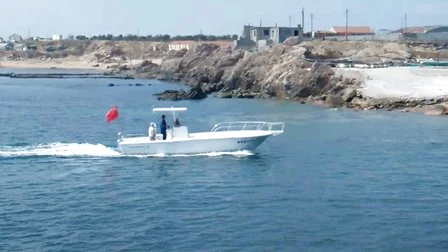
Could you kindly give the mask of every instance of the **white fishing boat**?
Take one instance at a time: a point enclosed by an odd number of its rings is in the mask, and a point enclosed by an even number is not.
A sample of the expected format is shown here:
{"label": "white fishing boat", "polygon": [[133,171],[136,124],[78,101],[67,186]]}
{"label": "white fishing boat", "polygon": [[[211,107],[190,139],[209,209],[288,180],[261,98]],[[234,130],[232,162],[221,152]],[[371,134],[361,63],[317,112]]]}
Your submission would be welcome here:
{"label": "white fishing boat", "polygon": [[244,151],[242,150],[253,151],[269,137],[278,135],[283,133],[284,127],[284,122],[278,122],[244,121],[226,122],[222,122],[217,124],[209,131],[190,133],[186,125],[179,125],[176,113],[188,111],[186,107],[170,107],[166,108],[153,108],[153,112],[172,113],[173,117],[173,127],[168,124],[166,138],[164,141],[162,133],[156,133],[160,127],[151,121],[148,130],[148,135],[139,135],[124,136],[119,133],[118,148],[121,153],[128,155],[143,155],[166,154],[190,154],[222,152]]}

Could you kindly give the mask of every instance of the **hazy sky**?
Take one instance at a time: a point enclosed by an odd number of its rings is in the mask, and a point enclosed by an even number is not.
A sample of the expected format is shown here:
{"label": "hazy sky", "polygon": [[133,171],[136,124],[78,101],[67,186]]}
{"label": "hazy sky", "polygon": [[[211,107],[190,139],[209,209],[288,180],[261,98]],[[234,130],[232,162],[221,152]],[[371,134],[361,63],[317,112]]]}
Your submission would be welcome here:
{"label": "hazy sky", "polygon": [[36,35],[44,37],[57,33],[65,35],[70,34],[91,36],[98,34],[136,34],[145,35],[168,34],[173,35],[198,34],[201,29],[204,34],[241,34],[243,25],[249,23],[258,25],[262,19],[262,25],[270,25],[289,26],[289,15],[294,26],[301,22],[301,8],[305,7],[305,30],[310,31],[310,14],[314,13],[314,28],[323,30],[335,25],[345,25],[345,9],[349,8],[349,23],[353,25],[370,25],[376,30],[384,28],[400,28],[404,22],[404,14],[408,13],[408,26],[418,25],[447,24],[446,15],[448,8],[448,0],[166,0],[162,1],[148,0],[14,0],[10,1],[2,0],[1,6],[2,10],[1,15],[3,24],[0,29],[0,36],[6,37],[15,32],[27,38],[29,31],[32,36]]}

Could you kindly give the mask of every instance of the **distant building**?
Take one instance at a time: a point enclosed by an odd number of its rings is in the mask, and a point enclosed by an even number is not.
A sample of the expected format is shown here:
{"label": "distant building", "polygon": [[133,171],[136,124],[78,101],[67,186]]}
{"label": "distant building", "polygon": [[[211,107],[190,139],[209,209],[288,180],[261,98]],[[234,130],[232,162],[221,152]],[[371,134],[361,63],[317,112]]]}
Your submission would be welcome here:
{"label": "distant building", "polygon": [[13,35],[9,36],[9,42],[13,43],[18,42],[24,41],[23,40],[23,39],[20,35],[16,34],[11,34]]}
{"label": "distant building", "polygon": [[197,43],[198,42],[194,41],[187,40],[185,41],[173,41],[169,43],[168,48],[169,51],[176,51],[185,49],[188,50],[192,49]]}
{"label": "distant building", "polygon": [[57,40],[62,40],[63,38],[61,34],[53,34],[52,36],[52,40],[59,41]]}
{"label": "distant building", "polygon": [[255,42],[262,40],[270,40],[274,43],[280,43],[284,42],[287,38],[291,37],[302,36],[302,30],[300,25],[297,27],[281,27],[275,26],[271,27],[251,26],[245,26],[244,29],[243,38],[248,38]]}
{"label": "distant building", "polygon": [[351,38],[352,39],[357,37],[361,38],[365,37],[369,37],[371,40],[371,36],[375,34],[372,28],[367,26],[334,26],[329,29],[330,30],[324,31],[314,31],[313,36],[313,38],[321,39],[325,39],[329,37],[328,39],[339,39],[343,37],[350,36]]}
{"label": "distant building", "polygon": [[67,36],[67,40],[74,40],[75,38],[76,37],[72,34],[68,34]]}
{"label": "distant building", "polygon": [[5,41],[2,36],[1,38],[0,36],[0,43],[4,43]]}
{"label": "distant building", "polygon": [[409,41],[432,42],[448,42],[448,26],[423,26],[419,27],[408,27],[400,29],[395,31],[395,33],[401,33],[401,39]]}
{"label": "distant building", "polygon": [[388,34],[392,33],[392,30],[388,29],[379,29],[377,33],[378,34]]}
{"label": "distant building", "polygon": [[303,28],[299,25],[296,27],[280,27],[276,25],[274,26],[265,26],[267,27],[246,25],[243,28],[243,33],[239,40],[234,41],[235,48],[244,49],[251,49],[252,47],[256,47],[259,49],[262,47],[273,44],[283,43],[287,38],[292,37],[296,37],[301,41],[303,37]]}
{"label": "distant building", "polygon": [[428,33],[447,32],[448,32],[448,26],[420,26],[416,27],[410,27],[402,28],[398,30],[393,31],[393,32],[398,33],[411,34]]}

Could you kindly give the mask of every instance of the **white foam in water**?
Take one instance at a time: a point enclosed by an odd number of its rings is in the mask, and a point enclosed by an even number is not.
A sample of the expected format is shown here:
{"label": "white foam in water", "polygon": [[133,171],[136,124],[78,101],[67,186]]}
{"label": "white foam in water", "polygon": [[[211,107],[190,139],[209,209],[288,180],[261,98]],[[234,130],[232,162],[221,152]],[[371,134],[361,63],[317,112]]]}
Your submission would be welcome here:
{"label": "white foam in water", "polygon": [[54,156],[69,157],[80,156],[103,157],[113,157],[120,156],[120,153],[108,147],[101,144],[77,143],[51,143],[47,144],[41,144],[37,145],[16,147],[8,146],[0,147],[0,156],[7,157],[15,157],[38,156]]}
{"label": "white foam in water", "polygon": [[[123,155],[119,152],[113,149],[101,144],[77,143],[60,143],[56,143],[42,144],[36,145],[15,147],[17,146],[0,146],[0,157],[19,157],[42,156],[76,157],[126,157],[127,155]],[[218,156],[229,155],[242,157],[247,156],[254,155],[254,153],[247,151],[237,151],[233,152],[216,152],[193,154],[177,154],[169,155],[165,154],[145,155],[129,155],[131,157],[139,157],[143,158],[150,157],[180,157],[203,156],[215,157]]]}

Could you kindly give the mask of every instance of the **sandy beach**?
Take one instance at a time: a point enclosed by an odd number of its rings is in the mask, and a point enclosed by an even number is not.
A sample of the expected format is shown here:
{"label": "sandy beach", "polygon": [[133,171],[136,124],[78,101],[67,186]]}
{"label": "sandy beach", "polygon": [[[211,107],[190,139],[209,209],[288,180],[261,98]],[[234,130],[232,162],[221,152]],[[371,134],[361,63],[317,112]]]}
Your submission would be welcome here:
{"label": "sandy beach", "polygon": [[63,69],[69,69],[92,70],[100,70],[102,71],[107,69],[108,64],[100,64],[96,67],[94,67],[95,63],[88,62],[87,60],[77,59],[65,59],[61,60],[33,60],[11,61],[0,61],[0,67],[5,68],[14,68],[27,69],[25,68],[34,69],[50,69],[54,68]]}
{"label": "sandy beach", "polygon": [[[98,63],[92,62],[88,60],[80,58],[64,58],[66,59],[42,60],[32,59],[28,60],[14,61],[0,61],[0,68],[38,69],[66,69],[93,70],[104,71],[108,69],[108,66],[116,65],[118,63]],[[122,65],[135,66],[142,63],[144,61],[139,59],[121,63]],[[161,59],[150,59],[153,63],[160,64]]]}

